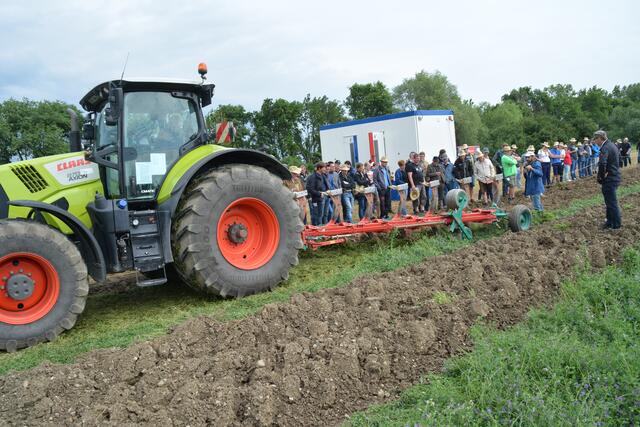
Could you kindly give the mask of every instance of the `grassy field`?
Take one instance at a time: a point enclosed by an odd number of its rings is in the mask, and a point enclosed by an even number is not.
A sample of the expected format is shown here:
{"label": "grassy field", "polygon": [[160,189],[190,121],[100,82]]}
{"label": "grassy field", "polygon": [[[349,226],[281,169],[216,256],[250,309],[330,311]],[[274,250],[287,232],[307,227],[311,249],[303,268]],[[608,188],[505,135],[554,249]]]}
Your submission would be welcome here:
{"label": "grassy field", "polygon": [[[75,328],[67,332],[55,341],[18,352],[0,354],[0,374],[13,370],[29,369],[45,361],[60,363],[71,363],[78,355],[94,349],[126,346],[136,341],[148,339],[166,333],[169,328],[191,318],[201,315],[208,315],[223,320],[236,319],[255,313],[266,304],[288,300],[292,294],[343,286],[359,276],[398,269],[427,258],[456,250],[473,242],[463,241],[442,229],[436,233],[425,234],[410,242],[394,238],[371,242],[324,248],[314,252],[310,251],[301,253],[300,264],[291,271],[290,278],[274,291],[239,299],[207,298],[180,285],[169,285],[163,287],[136,289],[123,293],[90,296],[85,313],[80,318]],[[602,197],[598,195],[591,198],[576,201],[561,210],[551,211],[535,220],[538,222],[557,220],[573,215],[581,209],[602,203]],[[482,227],[475,230],[475,239],[488,238],[501,233],[504,228]],[[620,194],[640,193],[640,183],[622,188]]]}
{"label": "grassy field", "polygon": [[445,374],[429,376],[424,382],[405,391],[398,401],[354,415],[346,425],[354,426],[504,425],[638,425],[640,419],[640,247],[624,251],[622,266],[609,268],[598,274],[591,274],[586,267],[573,282],[564,284],[562,300],[551,310],[533,311],[525,322],[507,331],[499,332],[485,326],[478,326],[473,329],[474,350],[467,355],[448,361]]}

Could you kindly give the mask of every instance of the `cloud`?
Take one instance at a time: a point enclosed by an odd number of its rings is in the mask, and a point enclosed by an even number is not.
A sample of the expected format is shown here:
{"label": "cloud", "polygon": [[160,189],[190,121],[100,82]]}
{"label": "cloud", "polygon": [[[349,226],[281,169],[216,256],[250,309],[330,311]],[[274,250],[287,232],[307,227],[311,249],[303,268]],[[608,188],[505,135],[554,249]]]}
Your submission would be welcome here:
{"label": "cloud", "polygon": [[209,64],[209,79],[217,84],[216,103],[239,103],[250,109],[258,108],[264,98],[302,99],[306,93],[343,100],[351,83],[381,80],[390,88],[421,69],[444,72],[459,89],[463,98],[495,102],[508,90],[525,84],[540,87],[555,83],[571,83],[578,88],[596,85],[609,89],[618,84],[638,82],[640,32],[633,18],[640,15],[640,4],[632,1],[609,2],[605,8],[597,1],[479,2],[372,1],[350,2],[330,0],[322,2],[269,1],[263,2],[121,1],[102,2],[77,0],[61,2],[31,1],[0,4],[0,40],[6,41],[0,51],[0,100],[11,97],[62,100],[75,103],[98,82],[119,77],[128,52],[130,56],[126,75],[196,78],[196,65],[203,60]]}

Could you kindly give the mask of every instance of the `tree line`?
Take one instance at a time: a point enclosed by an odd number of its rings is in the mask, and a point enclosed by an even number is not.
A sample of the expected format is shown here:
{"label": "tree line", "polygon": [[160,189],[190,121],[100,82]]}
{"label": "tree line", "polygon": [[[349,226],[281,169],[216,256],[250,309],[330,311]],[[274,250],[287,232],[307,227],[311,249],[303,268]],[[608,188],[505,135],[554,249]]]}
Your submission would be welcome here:
{"label": "tree line", "polygon": [[[580,138],[591,135],[595,129],[606,129],[612,139],[627,137],[633,142],[640,142],[640,83],[615,87],[610,91],[596,87],[576,90],[571,84],[558,84],[539,89],[520,87],[502,96],[501,101],[495,104],[479,103],[461,97],[455,85],[442,73],[421,71],[391,89],[379,81],[370,83],[353,83],[345,100],[337,100],[308,94],[303,100],[265,99],[258,111],[249,111],[241,105],[226,104],[218,106],[205,117],[209,128],[224,120],[232,121],[237,129],[233,146],[257,149],[267,152],[287,163],[312,163],[320,159],[320,142],[319,129],[322,125],[410,110],[449,109],[454,111],[457,144],[488,146],[492,151],[506,143],[524,147],[531,144],[538,146],[544,141],[568,141],[571,137]],[[61,102],[8,99],[0,104],[0,162],[66,152],[69,121],[66,108],[77,108]]]}

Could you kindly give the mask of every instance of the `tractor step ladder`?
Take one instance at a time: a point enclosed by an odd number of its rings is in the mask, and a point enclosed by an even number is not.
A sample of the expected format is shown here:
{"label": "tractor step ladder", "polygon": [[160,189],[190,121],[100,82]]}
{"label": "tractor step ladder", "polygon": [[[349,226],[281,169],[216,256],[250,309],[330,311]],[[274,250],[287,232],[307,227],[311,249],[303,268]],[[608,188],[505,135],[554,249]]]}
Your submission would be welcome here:
{"label": "tractor step ladder", "polygon": [[[136,282],[138,287],[148,287],[161,285],[167,283],[167,278],[164,259],[162,252],[162,238],[159,230],[158,217],[156,210],[147,210],[143,211],[130,211],[130,235],[134,268],[136,271]],[[144,280],[140,280],[138,272],[148,272],[151,271],[162,271],[161,276]]]}

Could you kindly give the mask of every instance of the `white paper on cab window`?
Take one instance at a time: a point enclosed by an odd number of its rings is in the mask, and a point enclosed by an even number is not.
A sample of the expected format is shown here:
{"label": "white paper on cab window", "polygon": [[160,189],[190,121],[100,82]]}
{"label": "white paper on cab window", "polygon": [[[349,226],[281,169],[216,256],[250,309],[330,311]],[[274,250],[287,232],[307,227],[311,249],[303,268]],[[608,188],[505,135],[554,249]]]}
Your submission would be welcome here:
{"label": "white paper on cab window", "polygon": [[166,172],[166,157],[165,153],[150,153],[151,173],[153,175],[164,175]]}
{"label": "white paper on cab window", "polygon": [[152,184],[152,162],[136,162],[135,167],[136,165],[136,184]]}

